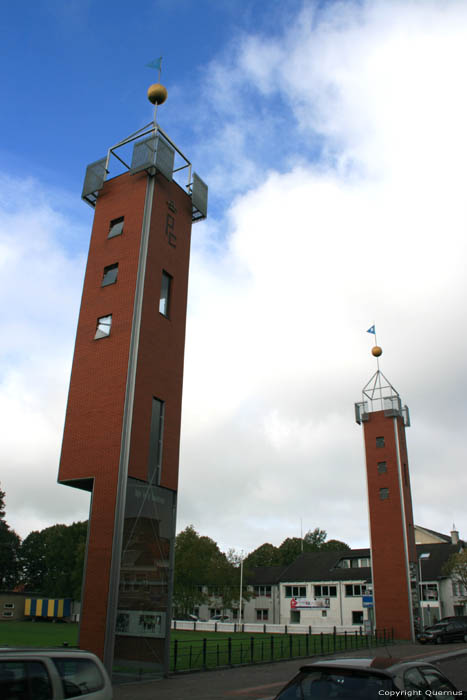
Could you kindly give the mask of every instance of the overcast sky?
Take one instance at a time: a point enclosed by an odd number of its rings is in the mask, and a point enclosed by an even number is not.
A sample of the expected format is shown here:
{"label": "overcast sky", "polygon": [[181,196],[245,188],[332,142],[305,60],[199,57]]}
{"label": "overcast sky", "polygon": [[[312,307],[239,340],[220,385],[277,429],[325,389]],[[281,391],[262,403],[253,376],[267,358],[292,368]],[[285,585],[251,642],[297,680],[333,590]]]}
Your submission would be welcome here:
{"label": "overcast sky", "polygon": [[376,367],[370,352],[374,338],[365,332],[374,322],[383,354],[379,366],[410,408],[412,425],[407,432],[415,523],[446,533],[454,524],[467,538],[467,442],[467,336],[466,331],[467,125],[467,3],[452,0],[308,2],[251,0],[138,0],[129,7],[125,1],[39,0],[4,8],[2,79],[0,170],[0,485],[6,493],[7,521],[23,537],[36,528],[88,518],[89,495],[56,483],[73,347],[93,211],[79,199],[86,165],[106,154],[107,148],[152,119],[145,89],[157,76],[144,64],[163,54],[162,81],[170,91],[167,103],[158,111],[158,119],[209,185],[210,218],[194,226],[185,363],[178,530],[190,524],[222,546],[248,552],[267,541],[277,546],[286,538],[317,527],[357,548],[369,544],[362,428],[355,423],[353,406]]}

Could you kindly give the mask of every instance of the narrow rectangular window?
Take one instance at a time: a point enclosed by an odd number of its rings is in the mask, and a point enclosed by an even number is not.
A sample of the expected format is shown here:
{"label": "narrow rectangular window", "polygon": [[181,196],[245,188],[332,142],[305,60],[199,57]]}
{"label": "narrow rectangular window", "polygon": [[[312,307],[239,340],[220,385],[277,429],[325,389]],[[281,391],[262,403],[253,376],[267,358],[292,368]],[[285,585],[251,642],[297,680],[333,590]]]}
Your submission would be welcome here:
{"label": "narrow rectangular window", "polygon": [[388,499],[389,495],[389,489],[387,488],[380,488],[379,491],[380,500],[384,500]]}
{"label": "narrow rectangular window", "polygon": [[110,224],[108,238],[111,238],[123,234],[124,217],[120,217],[111,221]]}
{"label": "narrow rectangular window", "polygon": [[104,268],[103,276],[101,286],[106,286],[114,283],[117,281],[118,271],[118,263],[116,263],[105,267]]}
{"label": "narrow rectangular window", "polygon": [[169,317],[170,301],[171,286],[172,282],[172,278],[167,272],[163,271],[162,274],[160,301],[159,309],[160,313],[168,318]]}
{"label": "narrow rectangular window", "polygon": [[148,483],[160,484],[160,477],[162,457],[162,447],[164,423],[164,410],[165,406],[164,402],[154,397],[152,403],[152,410],[150,432],[149,461],[148,470]]}
{"label": "narrow rectangular window", "polygon": [[377,469],[378,473],[386,473],[387,471],[387,463],[384,461],[377,463]]}
{"label": "narrow rectangular window", "polygon": [[290,586],[285,586],[285,598],[292,597],[292,587]]}
{"label": "narrow rectangular window", "polygon": [[352,624],[362,625],[363,623],[363,611],[352,611]]}
{"label": "narrow rectangular window", "polygon": [[380,448],[385,446],[385,441],[384,436],[379,436],[377,437],[376,438],[376,447]]}
{"label": "narrow rectangular window", "polygon": [[98,318],[97,323],[96,333],[95,334],[94,339],[100,339],[109,336],[111,331],[112,319],[112,315],[108,315],[103,317]]}

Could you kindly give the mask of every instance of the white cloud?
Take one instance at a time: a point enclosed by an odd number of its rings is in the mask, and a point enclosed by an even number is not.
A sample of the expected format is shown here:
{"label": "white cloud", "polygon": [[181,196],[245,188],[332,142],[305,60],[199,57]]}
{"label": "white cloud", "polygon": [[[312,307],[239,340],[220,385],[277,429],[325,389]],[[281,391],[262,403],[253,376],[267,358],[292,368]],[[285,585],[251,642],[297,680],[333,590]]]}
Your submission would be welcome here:
{"label": "white cloud", "polygon": [[59,193],[45,190],[38,181],[13,179],[2,175],[1,182],[2,200],[0,204],[0,282],[2,342],[0,348],[0,422],[2,429],[1,462],[1,487],[6,493],[7,521],[23,538],[32,530],[57,523],[87,518],[89,496],[56,484],[73,343],[84,267],[84,255],[71,255],[65,251],[79,227],[47,203],[47,193],[51,199]]}
{"label": "white cloud", "polygon": [[[461,467],[467,456],[459,434],[466,411],[459,386],[466,374],[466,334],[462,320],[466,285],[464,273],[466,216],[465,175],[467,101],[462,88],[467,10],[456,3],[388,3],[330,4],[323,14],[305,9],[280,40],[259,36],[245,37],[235,63],[216,69],[224,86],[238,85],[240,74],[248,90],[257,89],[257,120],[236,91],[237,107],[231,118],[237,128],[261,128],[263,104],[290,105],[289,152],[297,151],[297,165],[281,172],[263,171],[262,182],[234,201],[227,216],[228,246],[216,269],[205,278],[204,249],[195,252],[191,280],[197,316],[189,322],[186,369],[180,510],[180,526],[190,522],[229,546],[252,547],[262,543],[261,518],[269,522],[269,539],[277,545],[286,535],[297,534],[297,519],[303,515],[305,527],[324,527],[332,537],[363,545],[368,543],[366,497],[361,434],[353,419],[352,405],[375,367],[367,352],[372,339],[363,332],[375,320],[384,352],[381,367],[412,409],[413,426],[408,433],[416,521],[445,532],[453,519],[466,535],[462,496],[467,483]],[[325,158],[308,164],[298,151],[305,139],[318,139]],[[223,89],[216,104],[231,104]],[[189,430],[193,424],[203,426],[202,432]]]}
{"label": "white cloud", "polygon": [[[268,540],[277,545],[285,538],[314,527],[326,529],[329,536],[360,547],[369,544],[362,429],[354,423],[353,404],[375,368],[365,330],[375,321],[384,352],[380,366],[411,408],[413,426],[407,431],[416,522],[446,532],[454,520],[463,537],[467,537],[463,498],[466,489],[464,429],[467,343],[464,320],[466,236],[465,176],[467,103],[463,89],[466,49],[467,9],[457,2],[326,3],[324,11],[308,5],[275,36],[239,35],[208,71],[199,112],[199,140],[193,158],[210,187],[210,199],[225,204],[225,212],[194,228],[185,372],[178,528],[191,524],[226,547],[250,550]],[[2,447],[2,486],[7,492],[8,521],[19,530],[87,516],[87,495],[55,485],[71,355],[81,287],[83,256],[70,255],[61,237],[70,229],[70,217],[49,206],[39,184],[14,182],[0,204],[0,291],[3,300],[0,393],[0,416],[7,436]]]}

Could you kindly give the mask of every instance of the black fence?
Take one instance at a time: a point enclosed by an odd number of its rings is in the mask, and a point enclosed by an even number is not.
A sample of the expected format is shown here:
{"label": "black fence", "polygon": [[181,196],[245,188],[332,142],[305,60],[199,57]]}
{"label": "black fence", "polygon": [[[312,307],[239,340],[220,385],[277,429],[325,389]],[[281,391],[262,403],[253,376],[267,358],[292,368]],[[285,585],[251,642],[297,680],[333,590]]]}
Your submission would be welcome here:
{"label": "black fence", "polygon": [[295,658],[301,658],[375,647],[394,643],[393,630],[377,630],[372,634],[364,634],[361,629],[353,633],[335,634],[337,633],[312,635],[295,634],[251,635],[243,634],[240,639],[238,635],[223,639],[206,637],[198,639],[185,640],[175,639],[171,642],[171,656],[170,671],[174,673],[182,671],[202,670],[246,664],[263,663]]}

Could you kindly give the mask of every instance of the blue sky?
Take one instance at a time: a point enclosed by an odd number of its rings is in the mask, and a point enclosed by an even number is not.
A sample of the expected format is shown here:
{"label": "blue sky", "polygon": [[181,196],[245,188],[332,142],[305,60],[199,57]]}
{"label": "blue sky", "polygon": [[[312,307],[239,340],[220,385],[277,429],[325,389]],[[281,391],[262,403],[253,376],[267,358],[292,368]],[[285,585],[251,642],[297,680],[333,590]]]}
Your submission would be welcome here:
{"label": "blue sky", "polygon": [[5,431],[0,447],[0,482],[7,495],[7,520],[23,536],[33,529],[87,517],[88,496],[55,484],[73,347],[93,211],[79,199],[86,165],[104,155],[109,147],[153,118],[145,91],[156,75],[144,65],[161,54],[169,97],[158,113],[159,121],[209,184],[209,217],[193,227],[185,370],[178,528],[191,524],[226,547],[248,551],[268,540],[277,545],[286,537],[317,526],[356,547],[369,545],[361,430],[353,420],[353,405],[375,368],[366,329],[375,321],[384,352],[380,366],[411,409],[412,425],[408,433],[415,520],[420,525],[447,533],[454,522],[467,538],[464,496],[467,486],[465,441],[467,356],[465,320],[467,101],[465,90],[467,7],[453,0],[410,1],[400,0],[271,2],[239,0],[132,2],[53,1],[7,6],[0,31],[3,45],[0,173],[0,421]]}

